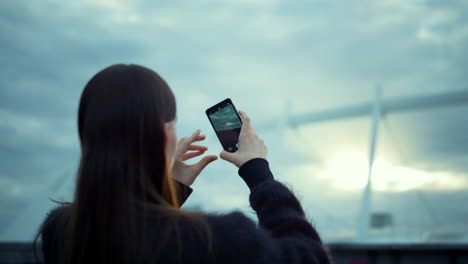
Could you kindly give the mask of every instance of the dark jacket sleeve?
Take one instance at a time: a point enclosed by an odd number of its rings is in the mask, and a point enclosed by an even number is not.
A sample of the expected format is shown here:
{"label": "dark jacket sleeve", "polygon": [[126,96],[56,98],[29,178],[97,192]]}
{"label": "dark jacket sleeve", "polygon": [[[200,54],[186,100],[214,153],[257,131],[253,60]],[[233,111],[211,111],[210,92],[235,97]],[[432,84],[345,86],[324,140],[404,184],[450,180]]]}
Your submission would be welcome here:
{"label": "dark jacket sleeve", "polygon": [[259,226],[240,212],[236,212],[225,215],[211,215],[206,216],[213,232],[213,248],[216,261],[223,263],[286,263],[290,264],[299,263],[331,263],[327,251],[315,229],[306,218],[299,202],[292,192],[282,184],[274,180],[267,161],[259,158],[248,161],[239,169],[239,173],[251,190],[250,199],[251,206],[257,214]]}
{"label": "dark jacket sleeve", "polygon": [[181,183],[176,180],[173,181],[177,184],[176,185],[178,190],[178,199],[181,207],[183,205],[193,191],[193,189]]}

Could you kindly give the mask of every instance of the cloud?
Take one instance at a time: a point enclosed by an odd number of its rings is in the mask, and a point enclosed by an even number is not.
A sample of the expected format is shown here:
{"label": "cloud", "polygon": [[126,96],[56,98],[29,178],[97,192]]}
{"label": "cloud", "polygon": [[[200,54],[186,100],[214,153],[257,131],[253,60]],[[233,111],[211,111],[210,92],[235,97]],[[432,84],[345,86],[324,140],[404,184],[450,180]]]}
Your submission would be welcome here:
{"label": "cloud", "polygon": [[[16,138],[20,140],[26,138],[32,142],[48,141],[48,145],[52,146],[54,145],[60,148],[77,148],[76,127],[75,122],[71,120],[52,120],[42,119],[35,116],[28,116],[0,110],[0,127],[12,130]],[[21,142],[11,142],[9,143],[18,144]],[[25,141],[20,143],[26,143]]]}
{"label": "cloud", "polygon": [[96,0],[90,1],[92,0],[85,0],[87,1],[82,1],[89,5],[100,7],[108,9],[119,10],[126,10],[132,6],[130,3],[132,1],[124,0]]}

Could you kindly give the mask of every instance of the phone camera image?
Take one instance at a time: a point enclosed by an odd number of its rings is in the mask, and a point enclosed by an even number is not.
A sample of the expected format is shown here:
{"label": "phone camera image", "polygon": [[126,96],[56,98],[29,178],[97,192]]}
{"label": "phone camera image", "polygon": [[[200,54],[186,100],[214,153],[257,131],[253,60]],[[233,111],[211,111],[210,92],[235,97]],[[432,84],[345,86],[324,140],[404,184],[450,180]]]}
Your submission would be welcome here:
{"label": "phone camera image", "polygon": [[216,131],[223,131],[236,129],[240,129],[242,124],[241,123],[237,114],[232,106],[233,105],[229,105],[223,108],[219,108],[219,111],[216,112],[211,115],[210,118]]}

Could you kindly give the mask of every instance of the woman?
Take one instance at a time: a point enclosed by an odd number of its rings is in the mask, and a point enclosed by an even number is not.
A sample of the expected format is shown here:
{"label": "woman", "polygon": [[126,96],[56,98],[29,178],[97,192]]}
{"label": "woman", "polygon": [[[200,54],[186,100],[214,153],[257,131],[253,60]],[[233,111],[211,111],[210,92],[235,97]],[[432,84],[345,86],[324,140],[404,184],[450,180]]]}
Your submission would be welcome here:
{"label": "woman", "polygon": [[329,258],[318,234],[305,217],[300,203],[286,187],[274,179],[267,162],[267,149],[262,140],[258,138],[246,113],[240,112],[243,124],[239,138],[239,149],[236,153],[221,152],[220,157],[238,167],[238,173],[251,190],[250,203],[259,218],[259,226],[240,212],[220,215],[183,211],[178,209],[192,191],[190,186],[205,166],[218,158],[212,155],[205,156],[195,165],[186,165],[184,161],[204,154],[208,147],[195,144],[205,139],[198,129],[193,135],[177,141],[175,128],[176,118],[176,105],[174,96],[166,82],[155,71],[136,65],[114,65],[103,70],[94,76],[85,87],[80,100],[78,119],[79,136],[81,144],[81,159],[77,176],[76,191],[73,203],[65,203],[51,211],[39,230],[37,237],[42,236],[43,253],[46,263],[287,263],[329,263]]}

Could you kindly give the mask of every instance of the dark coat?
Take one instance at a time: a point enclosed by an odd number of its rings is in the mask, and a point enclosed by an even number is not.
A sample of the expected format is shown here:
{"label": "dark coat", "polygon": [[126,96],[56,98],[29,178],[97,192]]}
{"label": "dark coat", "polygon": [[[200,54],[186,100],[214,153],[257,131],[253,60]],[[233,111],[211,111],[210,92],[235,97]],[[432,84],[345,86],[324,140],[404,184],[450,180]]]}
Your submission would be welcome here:
{"label": "dark coat", "polygon": [[[223,215],[215,214],[205,214],[204,218],[212,231],[213,241],[213,248],[211,254],[202,246],[203,242],[198,240],[185,224],[181,222],[182,237],[183,245],[182,254],[176,254],[181,258],[177,260],[169,242],[159,259],[159,263],[174,263],[178,260],[182,263],[239,263],[243,264],[254,263],[286,263],[290,264],[299,263],[330,263],[329,256],[317,232],[306,218],[299,202],[289,189],[274,179],[266,160],[257,158],[246,162],[239,170],[239,174],[251,190],[250,199],[250,204],[257,214],[259,221],[258,225],[239,211]],[[64,221],[68,216],[67,206],[62,206],[51,211],[44,223],[44,230],[42,235],[43,245],[43,251],[46,263],[56,263],[57,256],[61,239],[65,239],[63,233],[63,228],[58,228],[59,223]],[[191,188],[185,187],[181,190],[184,199],[191,193]],[[148,230],[149,234],[154,233],[157,238],[157,230]]]}

